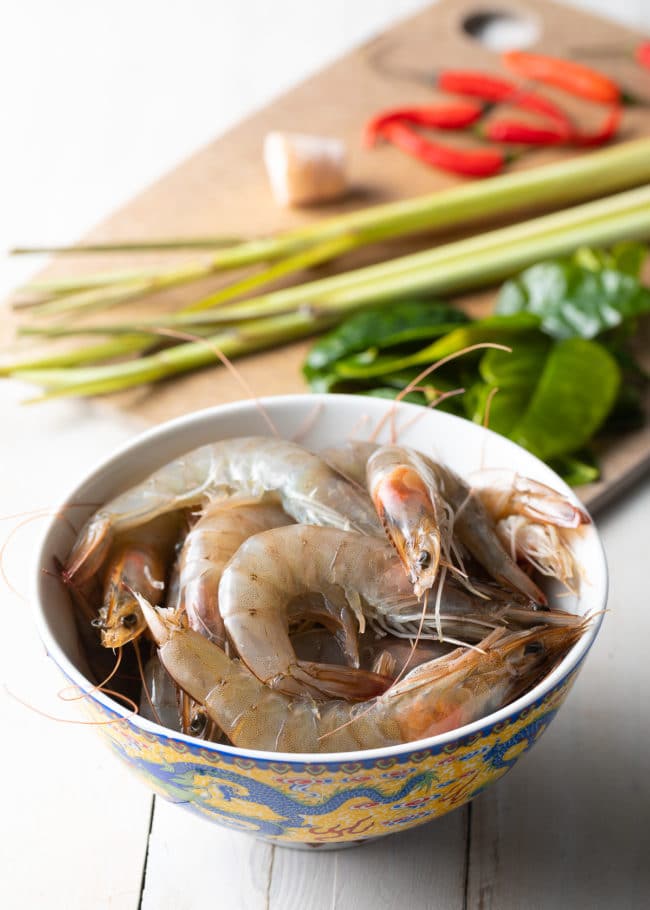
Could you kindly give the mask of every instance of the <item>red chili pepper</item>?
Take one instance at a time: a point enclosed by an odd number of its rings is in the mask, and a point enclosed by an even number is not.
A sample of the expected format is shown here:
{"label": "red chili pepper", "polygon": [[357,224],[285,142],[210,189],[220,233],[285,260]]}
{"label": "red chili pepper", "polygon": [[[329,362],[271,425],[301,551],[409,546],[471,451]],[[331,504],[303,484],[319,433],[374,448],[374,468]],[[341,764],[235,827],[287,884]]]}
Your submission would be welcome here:
{"label": "red chili pepper", "polygon": [[397,121],[431,128],[444,129],[461,129],[473,124],[480,118],[483,112],[483,106],[474,102],[460,101],[452,104],[422,107],[396,108],[381,112],[369,121],[365,128],[364,139],[366,145],[372,146],[387,125]]}
{"label": "red chili pepper", "polygon": [[613,138],[617,132],[620,125],[622,110],[619,105],[615,105],[610,110],[604,120],[600,128],[592,133],[587,133],[579,131],[575,131],[571,137],[571,143],[581,147],[592,147],[601,145]]}
{"label": "red chili pepper", "polygon": [[534,145],[545,145],[566,144],[584,147],[592,147],[601,145],[613,138],[619,128],[621,117],[621,106],[613,106],[609,112],[600,128],[590,133],[573,128],[569,131],[562,128],[545,128],[514,120],[502,119],[495,119],[478,128],[479,134],[490,141]]}
{"label": "red chili pepper", "polygon": [[437,80],[437,87],[444,91],[479,98],[489,103],[508,103],[520,108],[544,115],[558,124],[570,129],[571,122],[567,114],[554,102],[537,93],[522,89],[514,83],[504,78],[474,71],[447,70],[440,73]]}
{"label": "red chili pepper", "polygon": [[650,69],[650,40],[645,40],[638,45],[635,51],[635,58],[637,62],[640,65],[645,68]]}
{"label": "red chili pepper", "polygon": [[561,88],[570,93],[601,103],[617,104],[621,102],[621,92],[619,86],[611,79],[598,71],[579,63],[549,56],[518,51],[511,51],[501,55],[505,65],[522,77],[535,80]]}
{"label": "red chili pepper", "polygon": [[406,124],[395,121],[388,124],[382,131],[382,135],[406,153],[429,165],[454,173],[472,176],[490,176],[500,171],[506,162],[506,156],[502,151],[495,149],[457,149],[426,139]]}
{"label": "red chili pepper", "polygon": [[503,119],[497,120],[495,119],[478,128],[480,135],[490,141],[508,143],[534,145],[554,145],[568,142],[572,134],[564,128],[554,127],[540,127],[520,121]]}

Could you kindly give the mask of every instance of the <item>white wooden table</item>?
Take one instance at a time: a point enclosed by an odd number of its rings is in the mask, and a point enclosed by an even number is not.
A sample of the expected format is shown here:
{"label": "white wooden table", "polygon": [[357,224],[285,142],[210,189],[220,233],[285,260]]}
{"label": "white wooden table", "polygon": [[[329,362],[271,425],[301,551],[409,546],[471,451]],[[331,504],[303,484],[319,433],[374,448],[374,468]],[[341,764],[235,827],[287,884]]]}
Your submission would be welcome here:
{"label": "white wooden table", "polygon": [[[79,715],[54,695],[62,681],[43,653],[26,600],[40,520],[10,517],[50,507],[94,461],[137,432],[138,427],[90,403],[57,403],[36,410],[19,406],[27,388],[0,382],[0,544],[6,540],[0,637],[2,816],[0,831],[0,906],[8,908],[241,908],[499,908],[647,908],[650,891],[650,597],[648,592],[650,481],[645,480],[599,519],[611,569],[610,616],[565,707],[532,753],[470,806],[427,826],[357,849],[321,854],[278,849],[210,824],[153,797],[110,755],[92,728],[42,718],[14,698],[65,719]],[[330,0],[318,7],[293,0],[242,0],[229,6],[196,0],[84,3],[79,0],[23,0],[0,25],[0,85],[4,123],[12,125],[3,139],[0,245],[29,240],[67,241],[196,146],[291,83],[390,21],[423,5],[419,0]],[[643,0],[627,1],[610,12],[650,31],[650,7]],[[13,264],[1,274],[2,291],[26,274],[24,264]],[[584,0],[581,6],[606,10],[609,3]]]}

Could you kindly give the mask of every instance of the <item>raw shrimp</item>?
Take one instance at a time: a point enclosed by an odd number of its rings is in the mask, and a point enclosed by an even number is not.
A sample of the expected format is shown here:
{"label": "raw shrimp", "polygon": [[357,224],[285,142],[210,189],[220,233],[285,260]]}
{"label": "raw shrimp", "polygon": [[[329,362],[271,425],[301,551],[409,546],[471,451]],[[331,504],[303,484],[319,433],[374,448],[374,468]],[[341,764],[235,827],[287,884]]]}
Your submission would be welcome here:
{"label": "raw shrimp", "polygon": [[514,558],[524,559],[542,574],[556,578],[572,591],[576,588],[576,581],[581,575],[568,539],[573,530],[558,528],[551,524],[544,524],[532,521],[524,515],[512,515],[497,522],[496,530],[504,546],[510,551]]}
{"label": "raw shrimp", "polygon": [[332,616],[340,624],[350,622],[354,613],[363,627],[361,600],[384,610],[405,603],[416,604],[412,588],[397,559],[386,541],[350,531],[302,525],[295,525],[264,532],[248,539],[239,549],[223,573],[219,589],[220,610],[227,632],[241,659],[262,682],[289,694],[305,693],[347,698],[366,698],[385,689],[388,681],[366,670],[298,660],[289,637],[289,603],[294,598],[315,592],[323,594]]}
{"label": "raw shrimp", "polygon": [[117,648],[138,637],[147,627],[133,592],[138,591],[149,601],[157,605],[163,602],[168,565],[182,525],[178,515],[160,517],[134,532],[125,532],[116,538],[101,569],[103,573],[103,601],[93,625],[101,631],[101,642],[104,647]]}
{"label": "raw shrimp", "polygon": [[[367,469],[368,485],[373,500],[387,532],[410,575],[416,579],[416,590],[422,591],[432,586],[435,580],[441,548],[449,550],[448,563],[453,550],[452,533],[494,579],[542,604],[546,604],[546,597],[536,584],[522,571],[504,548],[496,532],[494,523],[477,494],[451,469],[406,447],[385,446],[379,448],[368,460]],[[444,511],[443,502],[451,511]]]}
{"label": "raw shrimp", "polygon": [[482,643],[483,652],[456,650],[449,655],[420,665],[380,697],[355,705],[337,699],[319,703],[309,698],[295,698],[264,685],[240,662],[229,658],[222,650],[197,633],[181,628],[173,616],[167,617],[141,600],[141,604],[164,666],[180,686],[205,707],[210,717],[223,729],[233,744],[239,747],[290,752],[334,752],[385,747],[400,744],[449,731],[476,720],[512,701],[545,675],[579,638],[589,619],[574,629],[541,628],[515,633],[494,630]]}
{"label": "raw shrimp", "polygon": [[486,469],[472,474],[472,486],[477,492],[490,515],[495,522],[516,515],[525,516],[533,521],[569,529],[574,529],[591,521],[590,517],[585,511],[554,489],[540,482],[511,471],[496,469]]}
{"label": "raw shrimp", "polygon": [[418,597],[431,588],[437,576],[441,555],[450,563],[453,532],[453,511],[441,496],[425,462],[416,451],[397,446],[381,446],[367,459],[367,482],[371,497],[384,528],[406,570]]}
{"label": "raw shrimp", "polygon": [[224,567],[240,546],[247,538],[262,531],[289,524],[292,520],[276,502],[241,502],[234,500],[224,503],[216,503],[208,507],[186,537],[179,559],[179,609],[186,612],[190,627],[224,647],[225,639],[225,630],[219,607],[218,588]]}
{"label": "raw shrimp", "polygon": [[67,577],[80,581],[91,576],[103,561],[114,533],[137,527],[164,513],[235,497],[261,498],[265,493],[277,492],[285,511],[297,521],[346,529],[351,528],[368,534],[381,535],[381,528],[367,495],[317,456],[295,443],[267,437],[245,437],[224,440],[198,448],[168,463],[143,481],[101,507],[83,527],[68,560],[65,570]]}
{"label": "raw shrimp", "polygon": [[484,470],[473,477],[476,491],[496,524],[497,533],[504,545],[515,557],[526,560],[542,574],[555,577],[571,589],[579,573],[570,544],[570,537],[582,526],[590,523],[591,519],[587,513],[551,487],[515,473],[501,470]]}

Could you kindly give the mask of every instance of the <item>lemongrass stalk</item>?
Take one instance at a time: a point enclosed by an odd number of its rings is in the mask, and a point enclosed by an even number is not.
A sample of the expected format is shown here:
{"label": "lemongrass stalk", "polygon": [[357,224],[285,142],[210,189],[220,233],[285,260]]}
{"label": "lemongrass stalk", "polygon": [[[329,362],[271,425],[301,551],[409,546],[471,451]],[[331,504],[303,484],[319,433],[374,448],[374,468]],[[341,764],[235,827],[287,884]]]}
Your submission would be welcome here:
{"label": "lemongrass stalk", "polygon": [[180,309],[179,313],[196,313],[221,305],[238,296],[301,270],[325,263],[357,247],[360,242],[353,236],[344,236],[317,245],[297,254],[278,261],[267,269],[232,284],[199,301]]}
{"label": "lemongrass stalk", "polygon": [[100,243],[86,243],[66,245],[21,246],[10,249],[10,255],[52,254],[60,255],[73,254],[129,252],[145,252],[204,249],[209,250],[238,244],[243,242],[242,237],[228,236],[209,236],[207,237],[163,238],[156,240],[142,240],[138,241],[130,240]]}
{"label": "lemongrass stalk", "polygon": [[510,245],[498,262],[491,248],[469,262],[463,257],[448,261],[429,274],[422,268],[410,272],[396,271],[392,281],[386,280],[380,286],[350,288],[348,296],[296,309],[292,312],[250,321],[226,329],[201,341],[186,343],[134,361],[97,368],[62,370],[15,370],[12,375],[47,388],[46,398],[62,395],[98,395],[161,379],[212,363],[215,358],[215,346],[232,358],[317,332],[339,320],[346,312],[390,298],[431,289],[442,281],[450,287],[473,287],[504,276],[537,260],[540,255],[557,255],[573,249],[581,243],[609,243],[634,237],[650,237],[650,207],[646,205],[630,213],[625,212],[610,220],[602,219],[591,224],[579,223],[559,236],[553,233],[545,235],[541,246],[526,238],[524,243]]}
{"label": "lemongrass stalk", "polygon": [[650,138],[643,138],[587,153],[581,152],[570,158],[533,168],[460,184],[428,195],[351,212],[319,224],[309,225],[285,236],[308,239],[316,233],[320,240],[343,233],[355,233],[368,243],[418,232],[441,229],[525,210],[563,205],[605,195],[647,183],[650,179]]}
{"label": "lemongrass stalk", "polygon": [[120,283],[131,283],[137,280],[149,279],[154,277],[162,270],[153,268],[137,270],[100,272],[60,278],[42,279],[28,282],[19,288],[19,292],[36,292],[56,294],[78,292]]}
{"label": "lemongrass stalk", "polygon": [[144,296],[180,285],[194,279],[195,267],[191,266],[164,273],[158,273],[149,278],[127,282],[114,286],[102,287],[62,297],[46,303],[33,306],[30,312],[48,316],[61,315],[80,310],[88,311],[130,301]]}
{"label": "lemongrass stalk", "polygon": [[334,320],[329,314],[314,319],[309,313],[297,312],[292,314],[249,322],[241,327],[235,327],[197,341],[187,342],[138,359],[112,365],[85,368],[63,369],[16,369],[10,374],[14,377],[43,387],[47,392],[33,401],[71,395],[103,395],[164,378],[220,362],[216,350],[231,358],[237,357],[314,334],[332,325]]}
{"label": "lemongrass stalk", "polygon": [[[535,168],[472,182],[413,199],[367,208],[271,237],[248,241],[215,253],[208,263],[196,263],[179,270],[161,271],[145,288],[144,293],[201,279],[217,272],[293,255],[316,244],[345,235],[355,235],[359,245],[429,230],[437,230],[528,209],[553,206],[605,194],[650,181],[650,139],[640,139]],[[99,296],[89,304],[94,307],[103,305]]]}
{"label": "lemongrass stalk", "polygon": [[[216,323],[268,315],[299,305],[327,306],[356,292],[365,287],[370,294],[379,289],[384,281],[396,282],[401,274],[414,291],[421,287],[418,277],[421,271],[425,280],[424,288],[435,294],[463,288],[462,277],[469,261],[481,255],[487,257],[481,260],[490,268],[489,274],[499,277],[510,274],[511,263],[528,262],[568,252],[574,244],[609,243],[632,236],[626,226],[627,219],[639,212],[642,224],[650,214],[650,186],[649,186],[513,225],[353,271],[332,276],[303,285],[284,289],[242,302],[221,307],[210,315],[210,323]],[[447,265],[451,268],[445,279],[437,280],[435,269]],[[184,314],[171,315],[170,322],[174,324],[186,324]],[[584,240],[576,243],[575,234],[584,230]],[[603,233],[598,230],[599,224],[605,226]],[[613,239],[599,241],[600,236]]]}
{"label": "lemongrass stalk", "polygon": [[[461,290],[495,281],[541,259],[564,254],[583,244],[607,244],[626,238],[647,236],[650,219],[650,186],[586,204],[556,213],[376,265],[277,291],[228,306],[222,306],[213,312],[180,313],[111,326],[95,326],[87,331],[99,333],[146,331],[150,327],[204,326],[259,318],[287,312],[302,306],[319,313],[327,311],[342,314],[350,309],[411,293],[440,293]],[[48,327],[29,327],[32,334],[61,335],[84,333],[84,328]]]}
{"label": "lemongrass stalk", "polygon": [[150,334],[124,335],[98,344],[88,345],[69,351],[11,364],[0,364],[0,377],[7,377],[18,370],[37,369],[51,369],[68,368],[97,363],[130,354],[140,353],[152,345],[152,338]]}

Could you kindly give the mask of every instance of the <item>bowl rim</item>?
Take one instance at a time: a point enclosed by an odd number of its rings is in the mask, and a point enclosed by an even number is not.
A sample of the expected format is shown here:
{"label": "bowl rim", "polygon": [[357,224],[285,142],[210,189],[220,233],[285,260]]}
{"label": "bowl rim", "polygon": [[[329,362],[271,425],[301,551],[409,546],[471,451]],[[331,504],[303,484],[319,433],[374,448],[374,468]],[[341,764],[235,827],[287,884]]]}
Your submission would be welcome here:
{"label": "bowl rim", "polygon": [[[34,557],[31,585],[31,605],[37,628],[48,655],[74,684],[105,709],[145,732],[213,753],[277,763],[318,764],[355,762],[401,756],[425,750],[441,751],[447,744],[469,738],[502,722],[541,701],[579,667],[596,638],[603,622],[609,587],[609,572],[602,542],[595,525],[591,526],[602,572],[602,587],[599,606],[590,625],[558,665],[531,690],[503,707],[472,722],[444,733],[396,745],[363,750],[315,753],[311,752],[285,752],[251,749],[202,740],[162,726],[135,713],[105,694],[83,675],[65,653],[49,628],[41,594],[41,577],[44,566],[45,546],[61,514],[80,488],[94,481],[114,463],[162,435],[176,434],[197,421],[208,420],[217,415],[235,415],[242,410],[300,405],[310,401],[314,404],[335,404],[337,399],[355,400],[368,406],[368,398],[340,393],[301,393],[246,399],[193,411],[146,429],[119,446],[87,472],[60,500],[40,533]],[[549,471],[550,467],[522,447],[493,431],[451,414],[428,409],[422,418],[467,424],[504,444],[523,451]],[[398,401],[397,408],[413,416],[422,414],[422,406]],[[559,488],[578,504],[578,496],[552,471]],[[386,399],[387,408],[396,403]]]}

